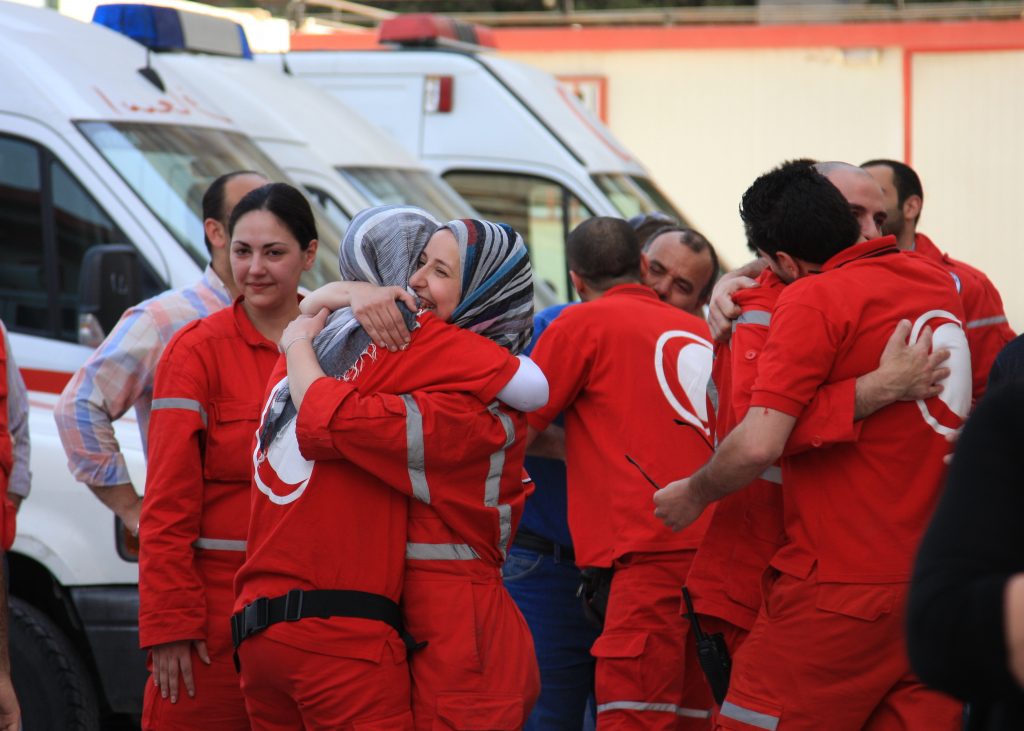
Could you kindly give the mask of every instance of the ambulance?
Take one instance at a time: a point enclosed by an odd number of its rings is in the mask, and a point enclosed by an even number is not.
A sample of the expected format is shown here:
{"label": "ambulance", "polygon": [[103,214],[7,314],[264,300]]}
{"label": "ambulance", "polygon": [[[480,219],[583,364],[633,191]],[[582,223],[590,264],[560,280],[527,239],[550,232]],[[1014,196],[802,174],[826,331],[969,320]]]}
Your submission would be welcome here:
{"label": "ambulance", "polygon": [[[660,191],[639,162],[581,102],[549,73],[486,52],[490,31],[438,16],[415,14],[394,17],[381,23],[379,41],[390,50],[289,52],[284,60],[290,72],[334,95],[394,137],[427,166],[438,173],[485,217],[507,222],[523,233],[529,244],[534,268],[567,300],[572,291],[565,262],[564,241],[569,231],[588,217],[596,215],[627,217],[659,210],[684,221],[680,213]],[[276,54],[255,54],[258,60],[281,67],[282,59]]]}
{"label": "ambulance", "polygon": [[[399,203],[418,205],[443,220],[474,216],[473,208],[450,187],[392,139],[340,102],[307,82],[252,61],[242,27],[231,20],[158,5],[113,3],[97,6],[92,20],[124,34],[160,53],[162,64],[178,73],[211,100],[312,195],[343,229],[355,213],[374,204]],[[176,29],[180,27],[203,28],[197,44]]]}
{"label": "ambulance", "polygon": [[[219,107],[140,45],[109,29],[64,17],[53,11],[0,2],[0,265],[0,314],[11,333],[11,348],[30,390],[32,493],[20,508],[17,539],[8,555],[11,601],[9,624],[14,683],[22,705],[26,729],[98,729],[101,716],[140,713],[146,658],[138,647],[137,550],[111,512],[71,476],[51,411],[59,393],[125,307],[169,287],[182,287],[198,280],[208,259],[202,235],[201,196],[212,178],[235,169],[256,169],[277,180],[291,180]],[[309,288],[337,278],[338,232],[318,213],[322,255],[302,283]],[[126,418],[117,423],[117,434],[135,486],[142,489],[146,470],[135,420]]]}

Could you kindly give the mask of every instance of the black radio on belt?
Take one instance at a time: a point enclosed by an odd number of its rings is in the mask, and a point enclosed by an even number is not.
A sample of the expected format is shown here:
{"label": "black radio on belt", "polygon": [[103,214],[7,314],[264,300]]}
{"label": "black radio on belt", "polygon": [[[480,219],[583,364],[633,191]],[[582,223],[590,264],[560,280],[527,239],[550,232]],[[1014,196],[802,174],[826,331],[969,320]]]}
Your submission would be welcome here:
{"label": "black radio on belt", "polygon": [[711,689],[714,699],[719,706],[724,702],[728,690],[731,671],[731,658],[722,633],[705,634],[701,628],[687,588],[683,586],[682,593],[687,611],[684,616],[690,621],[696,641],[699,663]]}
{"label": "black radio on belt", "polygon": [[584,614],[589,622],[599,629],[603,629],[613,575],[613,568],[606,568],[587,567],[580,570],[581,581],[577,591],[577,597],[581,598]]}

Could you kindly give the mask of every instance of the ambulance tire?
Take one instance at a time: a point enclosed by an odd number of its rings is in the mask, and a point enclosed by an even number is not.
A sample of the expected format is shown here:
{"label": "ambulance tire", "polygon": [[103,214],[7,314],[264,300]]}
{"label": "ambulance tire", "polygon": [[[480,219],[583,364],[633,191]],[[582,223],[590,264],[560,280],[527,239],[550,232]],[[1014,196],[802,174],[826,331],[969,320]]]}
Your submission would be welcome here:
{"label": "ambulance tire", "polygon": [[100,722],[97,696],[92,682],[75,648],[60,629],[40,611],[18,598],[10,597],[9,602],[9,639],[13,682],[21,710],[24,731],[45,731],[59,729],[71,731],[98,731]]}

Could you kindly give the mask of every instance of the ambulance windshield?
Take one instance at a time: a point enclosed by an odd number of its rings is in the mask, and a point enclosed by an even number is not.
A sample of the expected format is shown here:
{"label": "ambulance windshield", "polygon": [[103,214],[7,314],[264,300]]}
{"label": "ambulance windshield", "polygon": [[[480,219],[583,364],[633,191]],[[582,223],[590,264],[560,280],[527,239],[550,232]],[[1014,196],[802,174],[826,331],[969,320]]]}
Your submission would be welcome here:
{"label": "ambulance windshield", "polygon": [[478,215],[469,203],[438,177],[426,171],[388,168],[364,167],[339,168],[339,172],[351,182],[373,205],[396,204],[409,204],[425,209],[443,221],[474,217]]}
{"label": "ambulance windshield", "polygon": [[630,218],[639,215],[658,211],[667,214],[680,221],[681,225],[688,225],[685,219],[651,181],[645,178],[620,174],[594,174],[593,179],[624,218]]}
{"label": "ambulance windshield", "polygon": [[[205,266],[209,259],[204,240],[202,197],[210,182],[224,173],[240,170],[256,170],[274,181],[292,181],[245,136],[235,132],[184,126],[137,123],[79,122],[78,127],[123,179],[162,222],[198,265]],[[320,251],[314,268],[303,275],[302,285],[311,289],[338,278],[339,233],[314,204]]]}

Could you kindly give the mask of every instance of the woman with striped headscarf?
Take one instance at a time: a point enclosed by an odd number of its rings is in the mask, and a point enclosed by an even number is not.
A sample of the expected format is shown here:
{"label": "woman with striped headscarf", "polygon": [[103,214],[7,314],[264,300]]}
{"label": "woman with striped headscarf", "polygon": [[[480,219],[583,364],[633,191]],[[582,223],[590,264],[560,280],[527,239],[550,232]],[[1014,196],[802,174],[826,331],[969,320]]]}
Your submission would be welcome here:
{"label": "woman with striped headscarf", "polygon": [[[321,311],[291,323],[280,341],[287,358],[287,378],[279,368],[262,420],[254,462],[254,493],[246,562],[236,577],[236,628],[244,691],[254,728],[336,728],[370,722],[377,731],[412,728],[404,638],[430,641],[413,667],[418,728],[431,728],[433,716],[453,729],[480,722],[480,710],[490,708],[496,728],[517,728],[524,721],[537,691],[537,671],[528,629],[501,585],[499,568],[526,499],[521,477],[525,418],[495,399],[536,407],[546,399],[546,381],[540,395],[519,389],[512,377],[537,368],[513,357],[528,341],[532,310],[531,270],[522,239],[510,228],[480,221],[454,221],[444,228],[419,209],[393,206],[367,210],[355,218],[341,249],[342,274],[384,287],[381,298],[406,300],[399,287],[411,279],[424,307],[418,314],[403,313],[412,335],[407,350],[380,349],[344,308],[328,316],[321,304],[349,305],[356,291],[350,281],[308,297],[303,306]],[[445,667],[472,676],[451,686],[421,679],[421,672]],[[432,577],[437,591],[423,591],[427,581],[402,582],[404,576]],[[443,694],[450,689],[459,698],[478,698],[465,708]],[[396,603],[404,590],[404,628]]]}

